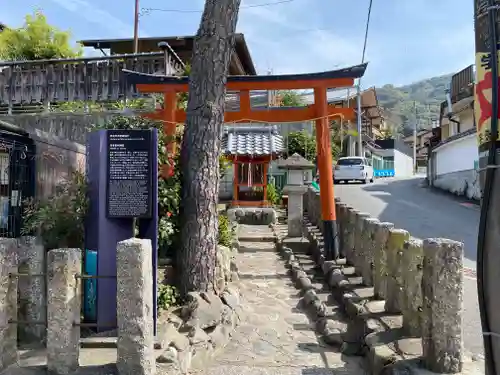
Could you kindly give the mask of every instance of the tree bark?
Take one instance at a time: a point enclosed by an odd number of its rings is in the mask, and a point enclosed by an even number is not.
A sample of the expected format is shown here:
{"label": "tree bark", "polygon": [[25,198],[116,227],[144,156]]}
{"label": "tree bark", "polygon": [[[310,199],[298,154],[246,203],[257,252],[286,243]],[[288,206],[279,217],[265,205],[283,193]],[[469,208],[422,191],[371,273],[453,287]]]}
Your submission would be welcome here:
{"label": "tree bark", "polygon": [[239,8],[241,0],[206,0],[200,26],[195,38],[192,57],[186,123],[182,142],[180,166],[182,172],[180,218],[181,244],[178,254],[178,270],[180,291],[183,296],[190,291],[209,291],[214,289],[218,231],[218,217],[217,210],[220,174],[219,161],[224,114],[226,86],[230,60],[235,42],[235,33]]}

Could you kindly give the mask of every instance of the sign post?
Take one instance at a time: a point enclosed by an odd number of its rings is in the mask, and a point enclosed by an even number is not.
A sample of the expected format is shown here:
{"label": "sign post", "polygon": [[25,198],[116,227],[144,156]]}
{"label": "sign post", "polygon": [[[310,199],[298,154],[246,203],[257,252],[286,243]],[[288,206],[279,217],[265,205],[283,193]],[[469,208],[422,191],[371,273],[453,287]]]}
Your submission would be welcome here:
{"label": "sign post", "polygon": [[152,132],[148,130],[134,130],[130,131],[116,130],[107,130],[107,137],[108,174],[107,181],[107,217],[111,219],[150,219],[152,215],[152,152],[151,148],[152,142]]}
{"label": "sign post", "polygon": [[153,297],[154,305],[153,318],[156,333],[156,289],[158,214],[158,137],[156,128],[147,130],[101,130],[89,133],[87,145],[87,172],[89,196],[89,209],[86,225],[86,249],[97,252],[97,280],[93,280],[97,295],[96,302],[97,315],[96,320],[97,326],[100,331],[116,327],[116,247],[118,242],[134,237],[136,226],[139,230],[139,238],[151,239],[153,255]]}

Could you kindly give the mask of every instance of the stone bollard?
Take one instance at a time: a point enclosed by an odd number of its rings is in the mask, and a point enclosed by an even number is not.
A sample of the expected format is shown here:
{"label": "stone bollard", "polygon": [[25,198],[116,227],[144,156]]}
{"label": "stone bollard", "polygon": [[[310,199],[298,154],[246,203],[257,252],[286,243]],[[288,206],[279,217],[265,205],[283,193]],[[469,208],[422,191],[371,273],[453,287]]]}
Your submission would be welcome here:
{"label": "stone bollard", "polygon": [[336,215],[337,235],[337,240],[339,255],[340,258],[343,258],[343,245],[342,247],[343,238],[342,227],[343,227],[340,207],[341,203],[340,198],[335,198],[335,211]]}
{"label": "stone bollard", "polygon": [[339,224],[339,247],[341,259],[346,257],[346,226],[347,206],[343,203],[339,203],[338,206],[338,212],[337,221]]}
{"label": "stone bollard", "polygon": [[354,259],[355,235],[356,219],[356,215],[360,212],[352,208],[348,208],[346,218],[346,250],[345,248],[346,255],[346,259],[349,264],[353,265]]}
{"label": "stone bollard", "polygon": [[320,198],[320,193],[318,192],[314,192],[314,199],[315,213],[316,226],[322,231],[323,231],[322,220],[321,203]]}
{"label": "stone bollard", "polygon": [[401,313],[404,305],[402,275],[404,271],[401,268],[401,264],[402,254],[404,250],[404,243],[409,240],[410,236],[406,230],[400,229],[391,229],[389,232],[387,251],[387,266],[388,270],[387,275],[387,286],[385,302],[385,310],[389,313]]}
{"label": "stone bollard", "polygon": [[[45,264],[45,250],[39,239],[33,236],[27,236],[19,238],[19,273],[23,274],[38,275],[34,277],[21,277],[19,280],[19,300],[20,310],[18,313],[18,319],[25,321],[36,321],[41,322],[46,321],[46,277],[40,276],[45,274],[46,269]],[[40,341],[45,340],[46,336],[46,327],[41,325],[32,325],[31,324],[20,327],[20,331],[30,339],[34,338]]]}
{"label": "stone bollard", "polygon": [[394,224],[387,222],[381,222],[379,223],[375,223],[375,230],[374,259],[373,280],[375,297],[382,300],[385,299],[387,292],[387,277],[388,273],[387,264],[387,254],[388,250],[387,248],[390,230],[394,229]]}
{"label": "stone bollard", "polygon": [[118,243],[116,256],[117,262],[117,320],[118,328],[117,351],[117,367],[119,375],[151,375],[155,373],[156,365],[154,351],[153,306],[152,253],[151,240],[132,238]]}
{"label": "stone bollard", "polygon": [[302,196],[302,207],[304,207],[304,214],[308,213],[309,211],[309,193],[311,189],[307,189],[306,193]]}
{"label": "stone bollard", "polygon": [[360,261],[361,265],[361,275],[363,280],[363,284],[367,286],[373,286],[374,253],[375,251],[375,234],[379,220],[374,218],[365,219],[363,236],[362,257]]}
{"label": "stone bollard", "polygon": [[81,273],[82,261],[81,249],[55,249],[48,252],[47,267],[47,367],[49,372],[58,375],[69,375],[78,370],[79,364],[80,340],[80,326],[81,302],[82,298],[80,280],[75,276]]}
{"label": "stone bollard", "polygon": [[438,373],[461,373],[463,363],[462,321],[463,303],[463,244],[458,242],[447,239],[434,238],[423,240],[423,248],[422,295],[423,300],[422,327],[422,343],[424,363],[428,370]]}
{"label": "stone bollard", "polygon": [[315,225],[315,213],[314,200],[314,196],[315,192],[311,189],[310,188],[307,194],[308,206],[308,214],[311,224]]}
{"label": "stone bollard", "polygon": [[365,220],[371,216],[367,213],[363,212],[358,212],[355,217],[355,226],[354,235],[355,233],[353,256],[353,264],[355,271],[357,275],[361,275],[362,269],[362,265],[364,261],[363,256],[363,248],[365,233]]}
{"label": "stone bollard", "polygon": [[18,359],[17,346],[17,325],[8,322],[11,320],[17,320],[18,277],[11,277],[11,273],[17,273],[18,263],[18,245],[16,239],[4,238],[0,238],[0,333],[0,372],[12,365],[16,364]]}
{"label": "stone bollard", "polygon": [[402,257],[401,268],[403,271],[403,282],[404,304],[402,313],[403,317],[403,328],[406,334],[413,337],[421,337],[422,333],[422,281],[423,243],[421,240],[410,238],[404,245],[404,249]]}

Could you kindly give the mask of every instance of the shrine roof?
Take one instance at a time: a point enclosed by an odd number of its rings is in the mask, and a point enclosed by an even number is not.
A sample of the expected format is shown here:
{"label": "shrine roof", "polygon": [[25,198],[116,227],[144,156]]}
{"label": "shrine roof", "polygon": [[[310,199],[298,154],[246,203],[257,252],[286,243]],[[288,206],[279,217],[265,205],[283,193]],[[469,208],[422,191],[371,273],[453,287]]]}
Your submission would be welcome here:
{"label": "shrine roof", "polygon": [[[233,76],[227,76],[227,83],[238,82],[254,83],[267,82],[294,81],[312,81],[347,78],[354,79],[362,77],[366,71],[367,63],[362,64],[340,69],[316,73],[298,74],[268,75],[259,75],[253,76],[249,75]],[[127,79],[128,84],[136,85],[137,84],[188,84],[188,77],[185,76],[181,77],[142,73],[124,69],[123,71]]]}
{"label": "shrine roof", "polygon": [[280,154],[284,152],[284,146],[283,137],[280,135],[276,126],[262,125],[264,126],[245,126],[238,125],[234,126],[225,126],[222,142],[222,152],[227,155],[246,156],[264,156]]}

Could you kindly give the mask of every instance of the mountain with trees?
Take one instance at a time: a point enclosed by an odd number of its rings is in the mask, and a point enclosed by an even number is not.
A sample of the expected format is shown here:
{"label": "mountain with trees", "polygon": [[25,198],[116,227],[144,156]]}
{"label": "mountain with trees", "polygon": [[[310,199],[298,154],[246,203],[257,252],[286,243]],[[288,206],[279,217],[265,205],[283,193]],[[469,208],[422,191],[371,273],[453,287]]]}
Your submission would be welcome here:
{"label": "mountain with trees", "polygon": [[391,127],[398,133],[405,135],[410,135],[416,122],[418,129],[431,128],[432,122],[439,120],[440,104],[445,98],[445,91],[450,85],[452,73],[427,79],[399,87],[389,84],[376,88],[377,96],[380,105],[384,110],[384,116]]}

